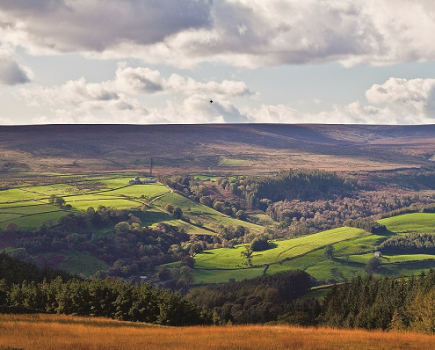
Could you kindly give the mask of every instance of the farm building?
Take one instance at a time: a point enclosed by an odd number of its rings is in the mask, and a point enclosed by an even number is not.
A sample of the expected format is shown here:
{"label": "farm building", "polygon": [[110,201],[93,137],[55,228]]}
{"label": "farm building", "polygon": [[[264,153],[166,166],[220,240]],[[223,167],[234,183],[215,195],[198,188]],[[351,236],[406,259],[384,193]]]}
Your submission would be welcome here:
{"label": "farm building", "polygon": [[158,182],[155,179],[151,178],[146,179],[143,181],[141,181],[139,177],[135,177],[134,179],[129,181],[129,184],[132,185],[141,184],[154,183]]}
{"label": "farm building", "polygon": [[143,184],[145,183],[141,181],[139,177],[135,177],[134,179],[129,181],[130,186],[131,185],[139,184]]}
{"label": "farm building", "polygon": [[382,255],[380,251],[376,251],[375,253],[374,251],[374,256],[377,257],[381,257],[381,255]]}

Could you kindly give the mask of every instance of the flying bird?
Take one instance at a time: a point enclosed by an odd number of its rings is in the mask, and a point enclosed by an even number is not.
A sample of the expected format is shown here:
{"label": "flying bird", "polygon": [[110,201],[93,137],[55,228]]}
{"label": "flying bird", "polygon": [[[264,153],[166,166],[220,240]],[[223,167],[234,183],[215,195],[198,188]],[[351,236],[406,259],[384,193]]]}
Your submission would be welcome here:
{"label": "flying bird", "polygon": [[213,103],[213,100],[210,100],[210,103]]}

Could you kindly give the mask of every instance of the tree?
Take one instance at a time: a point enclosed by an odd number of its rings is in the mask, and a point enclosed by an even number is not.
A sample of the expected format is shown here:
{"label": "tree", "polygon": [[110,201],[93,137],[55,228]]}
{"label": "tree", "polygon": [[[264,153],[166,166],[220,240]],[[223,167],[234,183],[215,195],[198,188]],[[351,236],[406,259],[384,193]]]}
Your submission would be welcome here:
{"label": "tree", "polygon": [[177,219],[181,219],[183,215],[183,213],[180,207],[176,207],[173,211],[172,215]]}
{"label": "tree", "polygon": [[130,231],[130,225],[129,223],[125,221],[120,221],[122,222],[117,223],[114,228],[115,228],[116,233],[119,234],[126,233]]}
{"label": "tree", "polygon": [[199,243],[195,243],[191,245],[189,251],[189,253],[193,258],[196,254],[204,252],[203,251],[203,246]]}
{"label": "tree", "polygon": [[216,200],[213,205],[213,208],[218,211],[220,212],[224,212],[225,208],[225,203],[221,201]]}
{"label": "tree", "polygon": [[65,204],[65,199],[61,197],[57,197],[55,201],[55,205],[56,203],[61,209]]}
{"label": "tree", "polygon": [[251,243],[250,248],[251,246],[252,251],[261,251],[269,249],[269,244],[267,238],[263,237],[256,237]]}
{"label": "tree", "polygon": [[367,274],[368,273],[372,273],[376,272],[379,268],[381,264],[381,260],[377,257],[373,257],[367,262],[366,267]]}
{"label": "tree", "polygon": [[331,260],[334,258],[335,248],[334,249],[333,245],[326,245],[323,251],[323,256]]}
{"label": "tree", "polygon": [[211,206],[212,204],[212,199],[208,196],[201,196],[199,202],[200,200],[200,203],[207,206]]}
{"label": "tree", "polygon": [[247,218],[247,213],[246,215],[245,211],[241,210],[238,210],[235,215],[239,220],[246,220]]}
{"label": "tree", "polygon": [[431,289],[429,292],[425,293],[419,291],[407,310],[408,315],[411,317],[410,327],[414,330],[432,334],[435,333],[435,289]]}
{"label": "tree", "polygon": [[173,205],[169,203],[170,204],[168,204],[164,207],[165,211],[166,211],[172,215],[174,211],[174,209]]}
{"label": "tree", "polygon": [[181,263],[183,265],[187,266],[191,268],[194,268],[195,260],[193,257],[189,256],[186,256],[182,258]]}
{"label": "tree", "polygon": [[194,269],[187,266],[182,266],[180,269],[180,275],[190,284],[194,282],[195,278],[195,271]]}
{"label": "tree", "polygon": [[252,266],[252,262],[251,260],[253,252],[252,248],[248,245],[246,246],[245,247],[245,251],[242,251],[241,254],[242,257],[246,257],[246,261],[247,260],[245,264],[246,264],[251,267]]}
{"label": "tree", "polygon": [[53,194],[51,196],[50,194],[49,202],[52,206],[53,205],[57,202],[56,201],[57,196]]}
{"label": "tree", "polygon": [[169,268],[167,266],[163,266],[160,270],[158,274],[158,278],[162,281],[164,281],[168,280],[171,276],[171,274]]}

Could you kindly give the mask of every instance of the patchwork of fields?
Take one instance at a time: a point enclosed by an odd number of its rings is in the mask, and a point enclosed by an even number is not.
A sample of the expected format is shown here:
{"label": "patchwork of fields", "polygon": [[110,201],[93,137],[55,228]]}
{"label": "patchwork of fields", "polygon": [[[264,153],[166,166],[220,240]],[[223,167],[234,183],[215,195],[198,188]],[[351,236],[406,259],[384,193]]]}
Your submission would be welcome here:
{"label": "patchwork of fields", "polygon": [[[344,227],[292,239],[272,242],[270,249],[260,252],[255,252],[252,256],[252,267],[247,267],[246,260],[241,254],[245,249],[245,245],[240,245],[233,248],[225,248],[208,251],[196,256],[196,283],[219,283],[226,282],[230,279],[240,280],[259,276],[263,274],[272,274],[293,269],[301,269],[306,271],[318,280],[325,283],[338,282],[366,273],[366,265],[378,245],[391,236],[405,234],[411,232],[435,232],[435,213],[412,213],[380,220],[378,221],[386,226],[388,231],[383,234],[373,234],[359,229]],[[414,275],[431,268],[435,268],[435,255],[423,254],[405,254],[401,255],[384,255],[380,257],[381,266],[377,274],[394,276],[409,275]],[[329,244],[333,246],[335,251],[333,259],[329,259],[323,255],[323,248]]]}
{"label": "patchwork of fields", "polygon": [[[135,175],[104,175],[63,177],[63,183],[32,186],[28,185],[0,191],[0,228],[4,229],[9,224],[15,224],[20,230],[33,230],[43,223],[54,225],[61,216],[93,207],[103,206],[120,209],[132,209],[140,217],[143,226],[153,226],[162,221],[183,229],[190,234],[214,235],[220,225],[241,225],[256,233],[262,233],[265,227],[248,222],[235,219],[174,192],[160,183],[154,183],[143,185],[129,185],[128,181]],[[379,220],[389,230],[383,234],[371,234],[360,229],[344,227],[292,239],[272,241],[268,250],[253,253],[249,265],[242,253],[245,249],[245,245],[239,245],[234,247],[209,250],[195,256],[196,284],[225,282],[231,279],[238,280],[294,269],[303,269],[323,283],[338,282],[365,273],[365,266],[380,243],[392,236],[415,232],[426,232],[431,233],[435,231],[435,213],[413,213]],[[418,274],[423,270],[435,267],[435,256],[427,254],[386,255],[381,256],[381,267],[377,273],[394,276]],[[61,268],[71,271],[76,271],[78,265],[85,275],[92,275],[95,271],[107,269],[105,264],[89,255],[77,253],[63,257]],[[168,204],[180,207],[186,220],[176,219],[167,213],[164,208]],[[333,259],[326,258],[323,253],[325,245],[332,245],[335,251]],[[66,201],[64,206],[50,204],[51,195],[62,197]],[[270,225],[270,218],[264,215],[261,221]],[[4,242],[0,242],[0,247],[7,248],[6,237]],[[106,234],[102,231],[94,233],[96,236]],[[48,261],[52,258],[48,256],[43,258]],[[145,204],[146,210],[140,210]],[[174,263],[168,266],[178,266]]]}
{"label": "patchwork of fields", "polygon": [[[53,184],[42,186],[28,186],[0,191],[0,228],[3,229],[10,223],[16,224],[20,230],[33,230],[44,222],[55,224],[60,217],[72,212],[84,210],[90,207],[96,209],[100,206],[122,209],[135,209],[147,204],[148,208],[146,215],[142,215],[143,225],[152,226],[161,221],[184,229],[188,234],[213,234],[219,225],[242,225],[256,232],[262,232],[263,227],[255,224],[234,219],[176,193],[172,193],[167,187],[159,183],[153,183],[142,185],[129,185],[128,181],[133,178],[124,176],[108,177],[100,177],[93,177],[74,182],[61,184]],[[168,204],[182,208],[185,216],[192,220],[193,224],[180,220],[176,220],[165,212],[164,207]],[[49,203],[51,195],[62,197],[65,201],[65,206],[61,207]],[[201,225],[194,225],[200,220]]]}
{"label": "patchwork of fields", "polygon": [[[44,222],[55,224],[60,217],[74,211],[85,210],[89,207],[105,206],[120,209],[127,209],[139,207],[147,203],[148,200],[170,192],[163,184],[150,184],[139,186],[132,186],[127,183],[132,177],[109,178],[99,177],[63,184],[54,184],[42,186],[30,186],[0,191],[0,227],[4,229],[7,224],[12,223],[16,224],[19,229],[34,229]],[[61,197],[65,200],[65,206],[61,207],[50,204],[50,195]]]}

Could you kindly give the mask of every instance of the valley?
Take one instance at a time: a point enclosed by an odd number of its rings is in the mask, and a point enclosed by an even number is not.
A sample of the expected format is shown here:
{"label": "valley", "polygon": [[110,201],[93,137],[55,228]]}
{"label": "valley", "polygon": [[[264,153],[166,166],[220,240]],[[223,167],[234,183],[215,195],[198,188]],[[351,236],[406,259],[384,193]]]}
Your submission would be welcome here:
{"label": "valley", "polygon": [[[432,163],[435,146],[430,127],[392,127],[301,125],[297,126],[251,125],[215,125],[173,126],[107,126],[37,127],[31,132],[25,127],[7,127],[0,130],[1,165],[0,216],[0,250],[14,259],[65,271],[87,281],[113,279],[134,285],[141,282],[180,293],[191,302],[214,311],[218,323],[252,323],[278,321],[292,324],[315,325],[321,323],[323,299],[335,288],[360,278],[390,278],[398,283],[423,274],[430,274],[435,265],[435,245],[432,239],[435,228],[435,168]],[[275,296],[283,287],[278,281],[294,275],[305,278],[306,288],[288,299]],[[233,287],[242,289],[228,300],[220,300],[220,292]],[[19,304],[12,289],[6,289],[7,298]],[[118,317],[124,320],[131,320],[132,308]],[[280,301],[286,307],[279,309],[275,303]],[[245,287],[258,282],[259,288]],[[372,329],[367,323],[354,323]],[[64,288],[79,288],[73,283]],[[335,316],[328,316],[330,326]]]}

